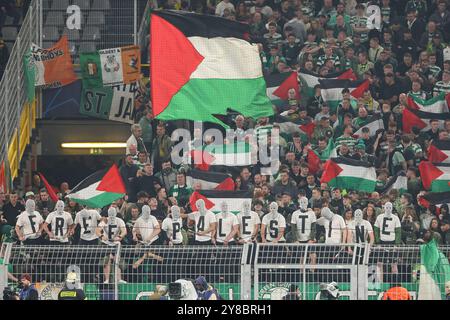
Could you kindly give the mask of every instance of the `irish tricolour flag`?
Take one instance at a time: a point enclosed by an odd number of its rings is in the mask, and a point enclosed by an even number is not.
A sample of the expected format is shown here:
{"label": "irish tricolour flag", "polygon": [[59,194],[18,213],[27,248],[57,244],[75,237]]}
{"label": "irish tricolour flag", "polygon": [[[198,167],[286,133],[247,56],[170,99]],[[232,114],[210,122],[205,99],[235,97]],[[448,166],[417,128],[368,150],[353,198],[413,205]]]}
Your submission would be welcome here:
{"label": "irish tricolour flag", "polygon": [[66,197],[73,201],[91,208],[101,208],[124,196],[126,193],[126,189],[118,169],[115,163],[111,168],[95,172],[81,182],[74,188],[71,191]]}
{"label": "irish tricolour flag", "polygon": [[243,206],[244,202],[252,202],[252,193],[248,191],[228,191],[206,190],[201,190],[193,193],[190,198],[190,205],[193,211],[197,211],[198,210],[195,204],[198,199],[203,199],[205,202],[206,208],[216,214],[221,212],[221,205],[224,201],[228,204],[229,211],[234,214],[237,214],[243,210]]}
{"label": "irish tricolour flag", "polygon": [[375,167],[368,163],[367,162],[343,158],[332,158],[325,163],[324,167],[324,171],[321,179],[321,183],[326,183],[331,187],[337,187],[342,189],[363,191],[368,192],[372,192],[375,190],[376,182],[376,174]]}
{"label": "irish tricolour flag", "polygon": [[438,164],[427,161],[421,161],[418,167],[420,172],[422,183],[425,189],[430,190],[433,192],[439,192],[450,191],[450,164],[442,163]]}
{"label": "irish tricolour flag", "polygon": [[150,69],[152,105],[155,118],[163,120],[174,120],[181,119],[212,122],[227,126],[215,116],[226,115],[231,109],[247,117],[257,118],[273,115],[272,105],[266,93],[266,83],[264,79],[258,47],[248,41],[249,26],[241,23],[218,17],[179,11],[162,10],[152,12],[150,28],[150,57],[151,65]]}
{"label": "irish tricolour flag", "polygon": [[337,79],[320,79],[319,81],[321,88],[321,92],[323,100],[328,104],[331,110],[336,110],[339,104],[343,100],[342,91],[344,89],[349,89],[350,93],[354,98],[358,98],[362,97],[363,93],[369,88],[369,80],[362,80],[354,81],[346,79],[345,80]]}
{"label": "irish tricolour flag", "polygon": [[433,239],[428,243],[420,246],[421,263],[418,296],[418,300],[442,300],[446,298],[445,287],[450,285],[450,269],[449,260],[443,252],[439,250],[435,240]]}

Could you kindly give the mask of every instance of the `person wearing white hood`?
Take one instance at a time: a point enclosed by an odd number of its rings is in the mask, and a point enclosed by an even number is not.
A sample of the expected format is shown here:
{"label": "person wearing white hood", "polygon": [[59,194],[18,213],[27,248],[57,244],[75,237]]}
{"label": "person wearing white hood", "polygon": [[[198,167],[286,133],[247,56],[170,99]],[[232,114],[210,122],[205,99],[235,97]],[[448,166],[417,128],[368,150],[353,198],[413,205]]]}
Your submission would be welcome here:
{"label": "person wearing white hood", "polygon": [[227,246],[236,243],[234,236],[238,234],[239,228],[239,223],[237,218],[234,214],[229,211],[228,203],[224,201],[221,204],[221,211],[216,217],[217,224],[216,243],[219,245]]}
{"label": "person wearing white hood", "polygon": [[[64,201],[58,200],[55,206],[56,211],[51,212],[47,217],[44,224],[44,231],[48,234],[50,241],[52,245],[59,244],[65,244],[69,243],[69,236],[73,234],[73,230],[72,226],[74,225],[73,219],[70,213],[64,211],[65,206]],[[47,227],[50,225],[51,226],[51,230]]]}
{"label": "person wearing white hood", "polygon": [[291,226],[294,236],[296,242],[301,243],[315,243],[316,225],[317,220],[314,211],[308,208],[309,200],[305,197],[301,197],[299,200],[299,210],[295,211],[292,215],[291,222]]}
{"label": "person wearing white hood", "polygon": [[337,244],[346,243],[347,237],[347,228],[344,219],[339,215],[332,212],[328,207],[321,208],[321,217],[317,220],[317,224],[324,226],[325,230],[325,244]]}
{"label": "person wearing white hood", "polygon": [[195,204],[198,210],[192,213],[188,214],[190,225],[195,222],[195,245],[206,245],[215,244],[215,235],[217,222],[214,213],[206,209],[205,203],[203,199],[198,199]]}
{"label": "person wearing white hood", "polygon": [[393,214],[393,206],[391,202],[386,202],[384,205],[384,213],[380,214],[377,218],[374,225],[375,239],[375,244],[401,244],[401,224],[400,220],[397,216]]}
{"label": "person wearing white hood", "polygon": [[170,212],[169,216],[164,219],[162,223],[162,230],[166,233],[166,237],[169,246],[177,246],[183,244],[183,236],[182,229],[183,223],[181,211],[178,206],[175,205],[170,208]]}
{"label": "person wearing white hood", "polygon": [[358,209],[354,213],[354,220],[349,223],[348,227],[348,231],[349,235],[348,242],[355,243],[369,243],[372,245],[374,242],[374,234],[372,226],[369,221],[363,219],[363,214],[362,210]]}
{"label": "person wearing white hood", "polygon": [[34,200],[28,199],[25,205],[25,211],[18,216],[17,221],[15,228],[16,233],[20,241],[25,245],[40,245],[42,240],[41,235],[42,233],[44,220],[39,212],[35,210],[36,205]]}
{"label": "person wearing white hood", "polygon": [[75,226],[78,225],[80,226],[80,236],[79,245],[98,245],[98,236],[96,233],[96,229],[98,225],[103,219],[98,211],[93,209],[84,208],[76,214],[75,219]]}
{"label": "person wearing white hood", "polygon": [[263,217],[261,227],[261,238],[263,243],[269,242],[276,243],[284,243],[285,241],[284,234],[286,226],[286,221],[284,217],[278,211],[278,205],[276,202],[272,202],[269,206],[270,212]]}
{"label": "person wearing white hood", "polygon": [[140,242],[146,245],[151,245],[151,244],[155,245],[160,244],[159,238],[160,239],[159,235],[161,231],[160,225],[155,216],[151,215],[151,208],[147,205],[142,206],[142,212],[140,217],[136,221],[132,230],[133,236],[133,240],[136,242]]}
{"label": "person wearing white hood", "polygon": [[244,201],[243,206],[243,210],[238,213],[237,217],[239,225],[239,243],[242,244],[256,241],[257,236],[260,228],[261,220],[258,214],[251,210],[251,201]]}

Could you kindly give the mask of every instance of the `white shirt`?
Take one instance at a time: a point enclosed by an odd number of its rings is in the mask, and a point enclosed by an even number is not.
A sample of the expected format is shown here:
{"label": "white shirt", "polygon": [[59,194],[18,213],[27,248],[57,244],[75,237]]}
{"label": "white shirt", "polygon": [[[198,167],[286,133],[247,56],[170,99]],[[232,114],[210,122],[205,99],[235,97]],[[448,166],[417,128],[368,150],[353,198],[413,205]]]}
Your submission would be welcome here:
{"label": "white shirt", "polygon": [[136,137],[132,134],[128,139],[126,143],[126,154],[130,154],[130,147],[131,145],[135,145],[137,148],[138,143]]}
{"label": "white shirt", "polygon": [[[273,219],[271,213],[269,213],[264,216],[262,220],[262,224],[266,227],[266,240],[268,241],[272,241],[274,240],[279,236],[280,228],[286,228],[286,221],[283,215],[282,215],[278,213]],[[279,241],[285,241],[284,234]]]}
{"label": "white shirt", "polygon": [[120,241],[114,241],[114,238],[120,235],[120,232],[121,228],[125,228],[125,224],[123,220],[119,218],[116,217],[112,223],[109,218],[108,218],[107,222],[101,221],[99,225],[107,239],[108,240],[102,240],[103,243],[109,245],[109,246],[113,246],[120,243]]}
{"label": "white shirt", "polygon": [[325,233],[326,237],[325,242],[327,244],[338,244],[342,243],[343,237],[343,233],[346,229],[346,225],[344,219],[339,214],[334,214],[331,221],[326,219],[322,217],[317,220],[317,224],[325,226]]}
{"label": "white shirt", "polygon": [[297,210],[292,214],[291,223],[296,225],[298,236],[297,240],[303,242],[311,240],[311,232],[313,223],[316,223],[317,219],[315,213],[310,210],[303,212],[301,210]]}
{"label": "white shirt", "polygon": [[347,228],[351,231],[352,235],[352,243],[368,243],[369,241],[369,234],[374,232],[372,226],[369,221],[365,220],[362,221],[360,225],[357,225],[355,221],[353,220],[352,222],[348,224]]}
{"label": "white shirt", "polygon": [[55,241],[65,243],[69,242],[68,237],[65,237],[68,231],[69,226],[73,225],[73,220],[71,214],[65,211],[61,214],[59,214],[55,211],[50,213],[47,217],[45,221],[47,223],[51,226],[51,231],[55,237],[49,241]]}
{"label": "white shirt", "polygon": [[[211,224],[216,222],[216,218],[215,215],[211,211],[207,210],[204,216],[200,216],[200,212],[197,211],[189,214],[188,216],[190,220],[194,220],[195,222],[195,232],[201,232],[206,230],[209,229],[209,228]],[[195,234],[195,240],[197,241],[204,242],[212,240],[211,236],[211,232],[207,234],[202,236]]]}
{"label": "white shirt", "polygon": [[174,245],[175,244],[181,244],[183,241],[183,235],[181,231],[183,222],[182,223],[182,218],[178,218],[178,220],[174,220],[170,217],[168,217],[163,220],[162,225],[162,230],[164,230],[167,234],[167,235]]}
{"label": "white shirt", "polygon": [[240,226],[240,237],[245,241],[251,241],[253,232],[254,232],[255,226],[261,224],[261,220],[259,216],[256,212],[252,211],[251,210],[249,215],[245,215],[242,211],[237,216],[238,222]]}
{"label": "white shirt", "polygon": [[396,215],[392,214],[389,218],[383,213],[378,216],[375,222],[374,226],[380,229],[380,240],[383,241],[391,241],[389,242],[395,241],[395,229],[397,228],[401,228],[401,223],[399,219]]}
{"label": "white shirt", "polygon": [[[216,238],[217,242],[222,243],[224,242],[226,238],[232,231],[234,226],[238,226],[239,224],[237,217],[233,214],[229,212],[225,218],[222,212],[216,215],[217,227]],[[234,239],[235,238],[233,238],[228,241],[233,243]]]}
{"label": "white shirt", "polygon": [[159,235],[154,236],[156,237],[150,238],[152,234],[157,227],[159,227],[159,223],[155,217],[151,215],[147,221],[145,220],[141,217],[138,218],[135,223],[133,228],[133,232],[137,232],[141,235],[143,243],[149,244],[153,243],[155,241],[159,238]]}
{"label": "white shirt", "polygon": [[450,60],[450,45],[447,45],[443,50],[444,61]]}
{"label": "white shirt", "polygon": [[80,239],[87,241],[91,241],[99,238],[98,237],[95,231],[98,225],[102,218],[98,211],[94,210],[87,210],[87,215],[82,218],[81,211],[76,214],[75,220],[74,224],[79,224],[81,228],[80,233]]}
{"label": "white shirt", "polygon": [[40,225],[44,222],[44,220],[39,212],[35,211],[31,215],[24,211],[19,215],[17,219],[16,226],[22,227],[22,232],[25,240],[30,239],[36,239],[40,237],[42,233],[38,233]]}
{"label": "white shirt", "polygon": [[231,11],[235,11],[235,9],[234,5],[230,2],[227,3],[223,1],[222,1],[217,4],[215,12],[216,15],[222,17],[224,13],[225,9],[229,9]]}

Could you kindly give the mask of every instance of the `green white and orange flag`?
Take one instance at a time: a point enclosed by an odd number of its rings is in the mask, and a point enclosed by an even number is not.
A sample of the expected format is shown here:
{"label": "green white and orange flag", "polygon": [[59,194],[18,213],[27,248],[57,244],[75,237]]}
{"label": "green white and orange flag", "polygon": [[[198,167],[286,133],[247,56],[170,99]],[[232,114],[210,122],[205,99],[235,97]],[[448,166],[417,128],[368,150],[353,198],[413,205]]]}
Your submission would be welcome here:
{"label": "green white and orange flag", "polygon": [[216,115],[227,115],[229,110],[233,110],[247,117],[258,118],[273,115],[272,104],[266,94],[266,84],[262,70],[262,64],[257,46],[247,41],[249,34],[249,25],[218,17],[179,11],[162,10],[152,12],[150,27],[150,61],[151,94],[154,116],[161,120],[176,120],[180,119],[211,122],[227,127]]}

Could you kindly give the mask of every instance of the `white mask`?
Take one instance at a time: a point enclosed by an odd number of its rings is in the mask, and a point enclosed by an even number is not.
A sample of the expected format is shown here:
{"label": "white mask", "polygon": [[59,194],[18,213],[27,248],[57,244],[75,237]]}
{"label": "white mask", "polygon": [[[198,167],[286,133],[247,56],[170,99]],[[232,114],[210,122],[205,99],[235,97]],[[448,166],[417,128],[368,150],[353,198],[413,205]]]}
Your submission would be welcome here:
{"label": "white mask", "polygon": [[226,202],[222,202],[221,205],[221,210],[224,217],[228,216],[229,212],[228,204]]}
{"label": "white mask", "polygon": [[150,207],[148,205],[144,205],[142,208],[142,218],[146,221],[148,221],[150,219],[151,211]]}
{"label": "white mask", "polygon": [[26,202],[25,206],[26,210],[26,212],[30,215],[34,214],[35,208],[35,201],[31,199],[28,199]]}
{"label": "white mask", "polygon": [[278,211],[278,204],[276,202],[272,202],[269,207],[270,213],[272,217],[275,217],[277,215]]}
{"label": "white mask", "polygon": [[177,206],[172,206],[171,209],[172,219],[174,220],[178,220],[180,217],[180,208]]}
{"label": "white mask", "polygon": [[112,207],[111,206],[108,210],[108,217],[111,222],[114,222],[117,215],[117,213],[116,208]]}
{"label": "white mask", "polygon": [[206,214],[205,203],[203,199],[200,199],[196,201],[196,204],[197,208],[201,215],[205,215]]}
{"label": "white mask", "polygon": [[391,217],[393,209],[393,206],[391,202],[386,202],[384,206],[384,209],[386,217]]}
{"label": "white mask", "polygon": [[57,213],[61,215],[62,214],[63,214],[65,206],[64,202],[60,200],[58,200],[55,207],[56,207],[56,209]]}
{"label": "white mask", "polygon": [[334,213],[327,207],[323,207],[325,208],[322,208],[321,212],[321,216],[330,221],[331,221],[334,215]]}
{"label": "white mask", "polygon": [[245,201],[243,204],[243,211],[244,215],[248,216],[249,214],[250,216],[251,206],[251,205],[249,201]]}
{"label": "white mask", "polygon": [[359,225],[362,223],[363,219],[363,212],[359,209],[357,209],[354,214],[356,224]]}
{"label": "white mask", "polygon": [[299,204],[300,208],[303,212],[307,211],[309,203],[308,199],[305,197],[301,197],[299,201]]}

